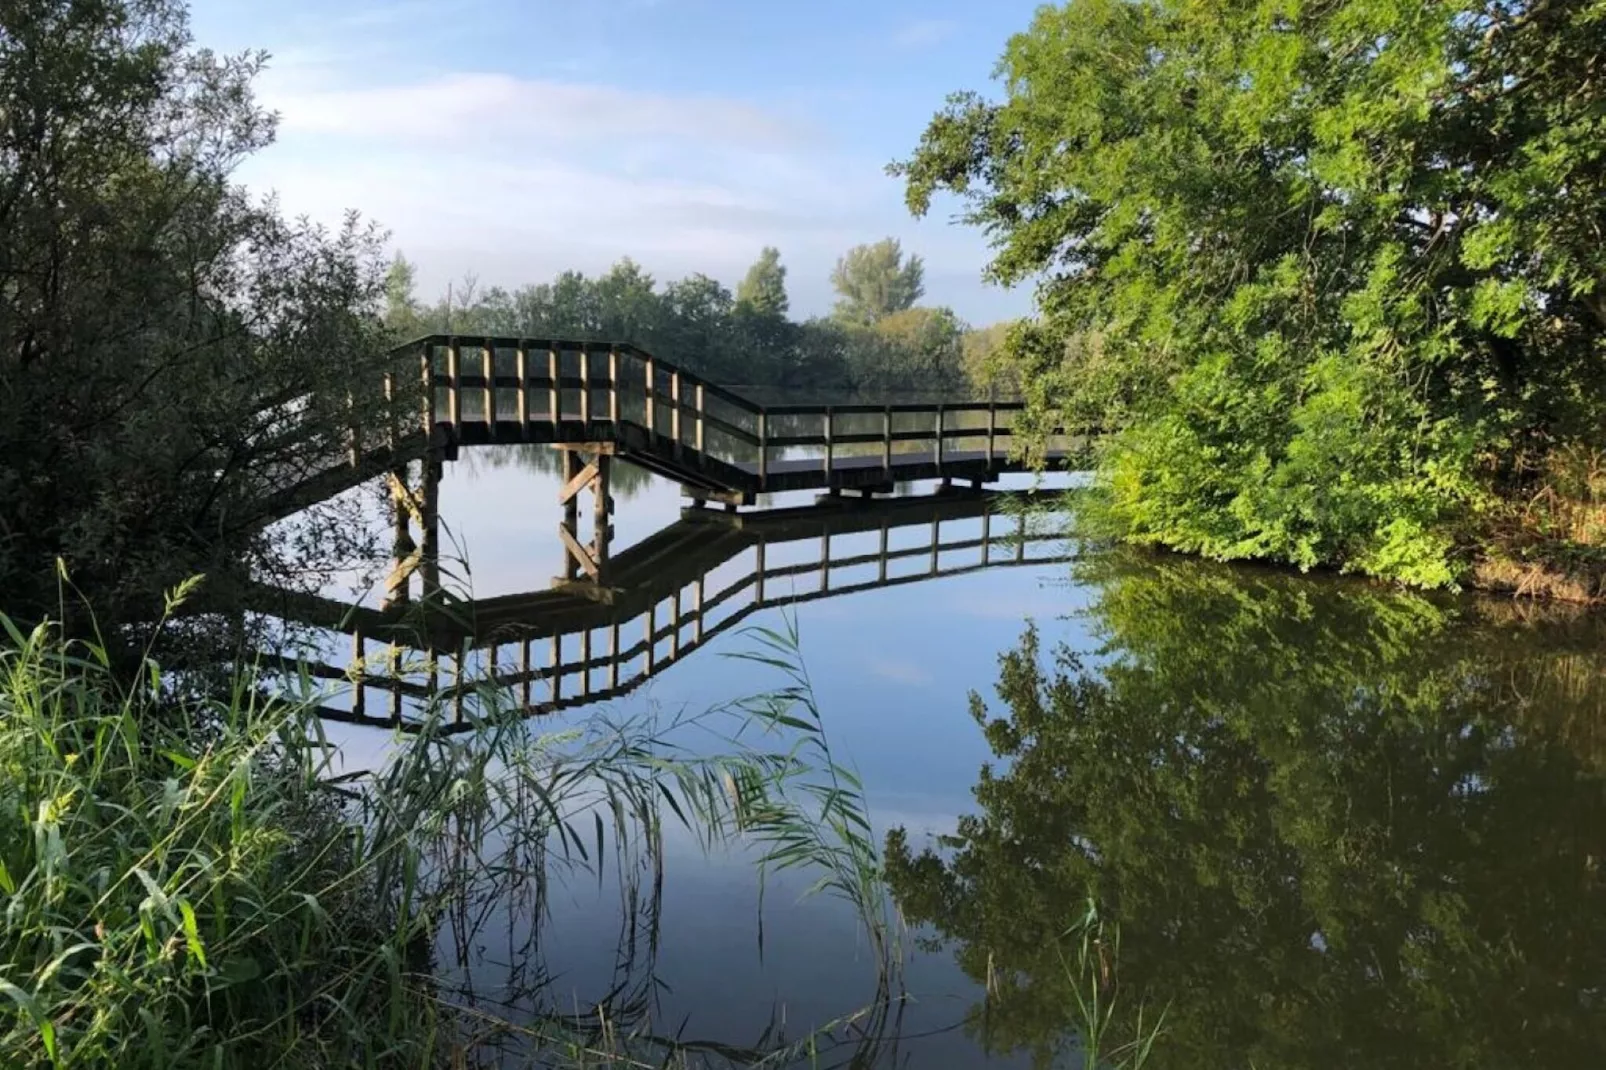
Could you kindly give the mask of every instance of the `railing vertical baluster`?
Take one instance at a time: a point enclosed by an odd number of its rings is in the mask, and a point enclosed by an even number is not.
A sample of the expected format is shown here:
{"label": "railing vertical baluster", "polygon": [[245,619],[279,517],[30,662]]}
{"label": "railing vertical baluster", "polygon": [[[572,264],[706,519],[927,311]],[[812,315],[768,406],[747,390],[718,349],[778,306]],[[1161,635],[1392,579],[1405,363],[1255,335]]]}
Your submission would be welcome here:
{"label": "railing vertical baluster", "polygon": [[518,389],[516,407],[516,418],[520,426],[519,434],[521,439],[527,439],[529,435],[528,360],[528,349],[522,342],[516,350],[515,361],[515,374],[518,381]]}
{"label": "railing vertical baluster", "polygon": [[494,346],[488,338],[483,345],[481,362],[484,381],[483,393],[484,397],[484,419],[488,426],[488,435],[493,441],[497,415],[495,377]]}
{"label": "railing vertical baluster", "polygon": [[935,452],[936,464],[940,470],[944,462],[944,431],[945,427],[944,406],[939,403],[936,408],[936,448]]}
{"label": "railing vertical baluster", "polygon": [[883,420],[883,466],[889,481],[891,477],[892,459],[892,410],[890,404],[884,409]]}
{"label": "railing vertical baluster", "polygon": [[674,591],[672,603],[672,630],[671,656],[674,660],[679,658],[681,651],[681,601],[682,589],[678,587]]}
{"label": "railing vertical baluster", "polygon": [[695,611],[696,615],[695,630],[695,641],[700,644],[704,638],[704,617],[705,585],[706,575],[698,577],[695,583]]}
{"label": "railing vertical baluster", "polygon": [[353,642],[350,675],[353,684],[352,701],[352,712],[354,716],[360,718],[366,715],[366,695],[365,678],[366,674],[364,642],[364,637],[360,629],[352,631]]}
{"label": "railing vertical baluster", "polygon": [[655,364],[653,359],[649,354],[645,360],[645,421],[649,436],[649,446],[655,443],[657,434],[655,397],[656,393],[656,379]]}
{"label": "railing vertical baluster", "polygon": [[682,405],[681,372],[676,369],[671,372],[671,429],[670,434],[674,444],[674,451],[677,457],[682,453],[682,429],[681,414]]}
{"label": "railing vertical baluster", "polygon": [[991,510],[984,507],[982,515],[982,566],[990,564],[990,547],[991,541],[990,532]]}
{"label": "railing vertical baluster", "polygon": [[464,665],[469,641],[465,638],[458,645],[454,656],[453,675],[453,725],[461,725],[464,720]]}
{"label": "railing vertical baluster", "polygon": [[694,387],[695,406],[694,447],[697,452],[699,464],[702,463],[705,452],[705,408],[706,404],[704,384],[699,381]]}
{"label": "railing vertical baluster", "polygon": [[1026,538],[1026,530],[1027,520],[1026,511],[1023,509],[1019,516],[1019,521],[1018,530],[1019,536],[1016,551],[1016,558],[1017,562],[1022,562],[1025,560]]}
{"label": "railing vertical baluster", "polygon": [[931,547],[930,556],[930,573],[934,576],[938,574],[939,568],[940,528],[940,517],[934,517],[932,523]]}
{"label": "railing vertical baluster", "polygon": [[390,719],[393,725],[399,726],[402,719],[403,698],[401,684],[401,655],[399,645],[393,641],[388,645],[389,704]]}
{"label": "railing vertical baluster", "polygon": [[758,412],[758,475],[761,486],[767,478],[767,463],[769,451],[767,429],[767,411],[762,409]]}
{"label": "railing vertical baluster", "polygon": [[521,707],[527,711],[531,704],[532,694],[531,663],[531,640],[527,635],[521,642],[520,674],[522,679],[521,692]]}
{"label": "railing vertical baluster", "polygon": [[552,654],[549,681],[550,685],[552,706],[556,710],[562,698],[562,653],[561,634],[553,633],[551,644]]}
{"label": "railing vertical baluster", "polygon": [[825,593],[829,592],[830,554],[830,538],[829,527],[822,529],[820,553],[821,561],[820,593]]}
{"label": "railing vertical baluster", "polygon": [[645,623],[646,653],[646,675],[650,677],[656,669],[656,614],[657,604],[656,600],[649,605]]}
{"label": "railing vertical baluster", "polygon": [[995,396],[996,388],[993,383],[989,381],[988,412],[986,447],[986,459],[989,470],[994,462],[996,425],[996,403]]}
{"label": "railing vertical baluster", "polygon": [[608,369],[609,397],[608,418],[611,424],[616,426],[619,421],[619,395],[618,391],[619,383],[619,371],[618,352],[616,348],[610,348]]}
{"label": "railing vertical baluster", "polygon": [[879,582],[886,583],[888,576],[888,567],[889,523],[883,518],[879,531],[878,568],[878,576]]}
{"label": "railing vertical baluster", "polygon": [[609,685],[611,690],[617,690],[620,685],[620,622],[616,616],[611,622],[610,633],[610,662]]}
{"label": "railing vertical baluster", "polygon": [[354,391],[348,386],[345,397],[346,405],[348,460],[350,465],[355,468],[360,464],[362,455],[361,446],[361,429],[356,410],[356,400]]}
{"label": "railing vertical baluster", "polygon": [[399,428],[400,417],[395,404],[395,387],[394,374],[388,370],[384,375],[383,380],[386,415],[386,444],[394,462],[394,455],[398,448],[400,435]]}
{"label": "railing vertical baluster", "polygon": [[828,488],[833,482],[834,452],[833,440],[834,424],[834,412],[832,406],[826,406],[823,420],[824,426],[825,453],[824,464]]}
{"label": "railing vertical baluster", "polygon": [[580,656],[581,668],[581,697],[589,698],[591,693],[590,680],[590,666],[592,657],[591,628],[586,628],[581,633],[581,652]]}
{"label": "railing vertical baluster", "polygon": [[560,426],[561,422],[561,405],[560,376],[561,364],[559,351],[554,347],[548,349],[549,408],[549,414],[553,429],[553,441],[561,440]]}
{"label": "railing vertical baluster", "polygon": [[579,353],[580,387],[579,410],[580,418],[583,429],[582,434],[589,436],[589,428],[591,417],[591,393],[590,362],[588,349],[582,344]]}
{"label": "railing vertical baluster", "polygon": [[448,420],[455,434],[460,431],[461,417],[460,394],[460,354],[458,345],[454,339],[448,346],[448,367],[447,371],[448,385]]}
{"label": "railing vertical baluster", "polygon": [[420,360],[420,371],[423,390],[421,401],[423,428],[426,439],[432,432],[436,419],[436,389],[433,362],[433,347],[425,344]]}
{"label": "railing vertical baluster", "polygon": [[762,534],[756,545],[756,556],[755,573],[756,577],[755,604],[762,604],[765,596],[766,544]]}

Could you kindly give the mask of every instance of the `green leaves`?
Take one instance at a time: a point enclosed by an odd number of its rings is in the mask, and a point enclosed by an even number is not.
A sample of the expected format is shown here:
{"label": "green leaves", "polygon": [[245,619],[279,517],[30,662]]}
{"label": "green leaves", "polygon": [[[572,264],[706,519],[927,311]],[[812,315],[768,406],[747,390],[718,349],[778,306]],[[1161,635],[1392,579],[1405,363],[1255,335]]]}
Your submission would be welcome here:
{"label": "green leaves", "polygon": [[[992,273],[1003,282],[1039,281],[1039,322],[999,350],[1021,379],[1045,384],[1028,427],[1070,412],[1125,431],[1107,443],[1099,476],[1112,517],[1135,539],[1215,554],[1341,565],[1411,582],[1449,583],[1466,571],[1489,495],[1525,501],[1549,443],[1598,442],[1606,419],[1605,305],[1589,299],[1604,277],[1606,78],[1579,78],[1606,54],[1606,19],[1599,4],[1349,1],[1334,3],[1074,0],[1041,10],[1001,58],[1002,102],[960,94],[931,123],[913,157],[894,167],[917,214],[941,191],[957,194],[997,245]],[[1353,369],[1357,385],[1307,407],[1329,372],[1312,372],[1323,361]],[[1045,366],[1043,339],[1057,339],[1061,355]],[[1097,364],[1074,341],[1100,339]],[[1490,461],[1517,442],[1530,454]]]}

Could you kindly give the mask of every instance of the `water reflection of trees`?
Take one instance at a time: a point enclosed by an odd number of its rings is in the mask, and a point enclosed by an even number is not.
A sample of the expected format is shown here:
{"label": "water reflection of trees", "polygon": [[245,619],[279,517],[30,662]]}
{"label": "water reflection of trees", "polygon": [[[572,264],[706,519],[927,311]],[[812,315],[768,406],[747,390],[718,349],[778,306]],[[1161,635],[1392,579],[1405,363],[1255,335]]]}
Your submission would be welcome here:
{"label": "water reflection of trees", "polygon": [[1606,757],[1600,621],[1526,617],[1512,609],[1170,560],[1119,558],[1087,575],[1097,592],[1091,616],[1107,645],[1090,656],[1041,650],[1033,632],[1001,659],[998,710],[972,705],[1001,766],[984,768],[974,793],[979,807],[937,851],[914,854],[901,830],[889,837],[889,878],[907,915],[954,942],[961,965],[994,993],[972,1024],[992,1048],[1054,1049],[1070,1026],[1071,995],[1057,940],[1090,896],[1121,933],[1114,965],[1126,1014],[1169,1006],[1158,1066],[1606,1066],[1606,884]]}
{"label": "water reflection of trees", "polygon": [[[494,470],[516,466],[529,471],[561,478],[563,471],[562,452],[546,444],[519,444],[462,450],[458,463],[467,464],[469,471]],[[625,461],[614,465],[610,475],[612,494],[621,501],[635,497],[651,483],[651,474]]]}

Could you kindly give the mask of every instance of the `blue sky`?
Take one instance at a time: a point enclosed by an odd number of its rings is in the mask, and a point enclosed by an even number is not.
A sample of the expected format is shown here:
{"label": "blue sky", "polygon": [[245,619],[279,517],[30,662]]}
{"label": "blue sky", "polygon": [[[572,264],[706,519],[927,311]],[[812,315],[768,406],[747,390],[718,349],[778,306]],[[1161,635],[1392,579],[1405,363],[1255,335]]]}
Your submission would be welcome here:
{"label": "blue sky", "polygon": [[952,202],[922,221],[911,220],[884,165],[908,154],[948,92],[960,89],[996,90],[989,76],[1009,34],[1026,28],[1038,0],[392,0],[193,0],[197,43],[220,50],[265,49],[274,57],[258,88],[261,102],[282,114],[279,143],[244,166],[239,177],[255,190],[278,192],[285,210],[333,223],[350,207],[380,221],[419,269],[421,295],[432,297],[470,269],[487,285],[543,281],[567,267],[596,272],[628,254],[663,281],[701,270],[732,286],[766,243],[781,248],[796,314],[829,310],[829,270],[843,249],[892,234],[927,260],[927,302],[948,305],[978,325],[1029,311],[1030,293],[1003,291],[980,282],[989,253],[981,234],[951,222]]}

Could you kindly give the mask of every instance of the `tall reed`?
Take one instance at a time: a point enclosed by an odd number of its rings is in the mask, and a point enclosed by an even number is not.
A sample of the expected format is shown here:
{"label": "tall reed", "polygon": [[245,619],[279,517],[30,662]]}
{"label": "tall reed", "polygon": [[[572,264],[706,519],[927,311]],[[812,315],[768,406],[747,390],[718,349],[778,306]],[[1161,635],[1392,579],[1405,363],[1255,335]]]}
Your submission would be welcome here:
{"label": "tall reed", "polygon": [[[0,617],[0,1044],[0,1065],[22,1067],[462,1066],[512,1051],[535,1064],[705,1060],[725,1057],[658,1037],[633,994],[615,991],[578,1015],[543,1003],[539,969],[482,1000],[464,979],[462,953],[514,913],[543,913],[551,880],[612,865],[651,929],[666,823],[683,824],[708,846],[746,836],[768,866],[820,865],[824,883],[858,907],[886,964],[888,914],[874,896],[875,862],[857,784],[830,760],[811,693],[792,676],[777,694],[690,717],[590,718],[558,731],[536,732],[493,687],[484,689],[476,732],[447,736],[439,708],[376,769],[337,774],[310,679],[271,695],[264,677],[242,667],[227,694],[208,698],[173,686],[153,657],[132,674],[116,671],[101,644],[67,640],[49,623],[26,631]],[[725,731],[727,752],[705,757],[678,748],[676,735],[697,718]],[[819,1035],[744,1051],[741,1062],[785,1060],[831,1039]],[[864,1025],[894,1005],[883,982],[881,1007],[838,1025],[862,1046],[880,1035]],[[747,745],[741,729],[754,718],[782,736]],[[760,656],[783,668],[785,649],[767,645]]]}

